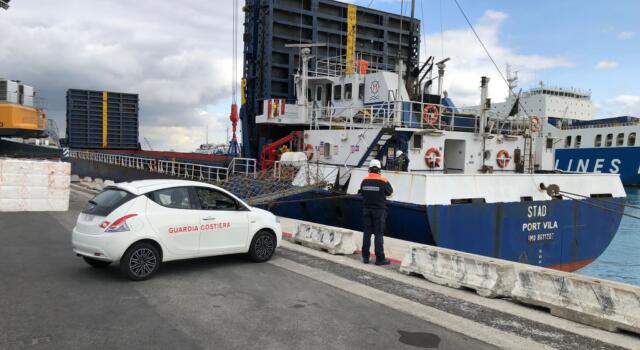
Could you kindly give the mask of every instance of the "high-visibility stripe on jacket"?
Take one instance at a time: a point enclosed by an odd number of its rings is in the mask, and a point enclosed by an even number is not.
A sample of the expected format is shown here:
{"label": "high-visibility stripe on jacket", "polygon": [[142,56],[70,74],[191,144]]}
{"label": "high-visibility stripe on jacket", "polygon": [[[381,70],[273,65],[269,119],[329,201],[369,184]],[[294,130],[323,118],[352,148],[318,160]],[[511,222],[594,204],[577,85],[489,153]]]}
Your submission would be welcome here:
{"label": "high-visibility stripe on jacket", "polygon": [[388,180],[382,175],[375,173],[370,173],[362,180],[359,192],[363,197],[363,204],[364,208],[375,209],[386,209],[386,197],[391,195],[393,193],[393,189]]}

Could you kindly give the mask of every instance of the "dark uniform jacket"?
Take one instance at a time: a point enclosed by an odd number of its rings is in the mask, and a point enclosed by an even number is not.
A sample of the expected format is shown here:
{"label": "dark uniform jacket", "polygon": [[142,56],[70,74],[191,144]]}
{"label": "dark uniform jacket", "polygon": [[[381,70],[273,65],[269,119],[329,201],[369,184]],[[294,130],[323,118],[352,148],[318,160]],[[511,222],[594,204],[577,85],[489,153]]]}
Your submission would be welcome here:
{"label": "dark uniform jacket", "polygon": [[359,193],[361,193],[363,197],[363,207],[369,209],[386,209],[386,197],[391,195],[393,192],[393,188],[387,179],[382,175],[375,173],[369,173],[363,180],[360,187]]}

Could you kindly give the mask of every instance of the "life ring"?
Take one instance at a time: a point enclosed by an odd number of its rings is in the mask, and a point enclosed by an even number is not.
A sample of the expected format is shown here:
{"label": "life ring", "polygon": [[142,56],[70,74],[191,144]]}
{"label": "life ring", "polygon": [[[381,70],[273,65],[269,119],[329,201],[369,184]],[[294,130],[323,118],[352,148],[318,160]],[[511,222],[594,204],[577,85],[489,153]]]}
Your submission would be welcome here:
{"label": "life ring", "polygon": [[540,127],[541,127],[540,123],[540,119],[538,116],[534,116],[532,117],[531,118],[531,130],[532,132],[536,132],[540,131]]}
{"label": "life ring", "polygon": [[431,104],[425,104],[423,108],[422,116],[423,120],[423,122],[427,124],[428,125],[434,125],[438,123],[439,115],[440,117],[440,112],[439,108],[435,105]]}
{"label": "life ring", "polygon": [[498,152],[496,157],[496,161],[499,168],[505,168],[508,166],[511,159],[510,155],[508,151],[503,149]]}
{"label": "life ring", "polygon": [[432,148],[428,149],[424,157],[425,164],[430,168],[440,168],[441,158],[442,160],[440,151],[436,148],[432,147]]}
{"label": "life ring", "polygon": [[313,145],[309,144],[307,144],[304,149],[304,153],[306,154],[307,158],[307,160],[312,160],[312,159],[314,155],[314,149]]}

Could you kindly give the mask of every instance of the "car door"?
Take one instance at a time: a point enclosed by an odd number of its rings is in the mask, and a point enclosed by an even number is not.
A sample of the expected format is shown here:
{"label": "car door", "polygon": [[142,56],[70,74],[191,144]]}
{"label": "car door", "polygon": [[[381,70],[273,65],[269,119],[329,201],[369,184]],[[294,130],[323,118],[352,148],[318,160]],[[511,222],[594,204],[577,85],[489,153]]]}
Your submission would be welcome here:
{"label": "car door", "polygon": [[202,187],[196,187],[195,191],[200,207],[200,226],[201,230],[200,243],[200,251],[201,255],[212,255],[242,252],[246,251],[249,227],[248,216],[249,211],[235,199],[227,194],[212,188]]}
{"label": "car door", "polygon": [[171,253],[179,258],[184,258],[193,257],[198,256],[200,232],[199,228],[201,211],[197,209],[197,200],[193,197],[193,193],[189,187],[174,187],[158,190],[147,194],[148,200],[146,211],[146,216],[150,225],[159,237],[165,247]]}

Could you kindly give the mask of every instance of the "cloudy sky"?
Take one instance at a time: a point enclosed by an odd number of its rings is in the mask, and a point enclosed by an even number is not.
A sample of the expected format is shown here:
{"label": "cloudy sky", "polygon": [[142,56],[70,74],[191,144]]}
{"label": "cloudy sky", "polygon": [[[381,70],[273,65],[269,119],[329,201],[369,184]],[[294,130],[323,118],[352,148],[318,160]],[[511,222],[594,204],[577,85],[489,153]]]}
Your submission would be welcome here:
{"label": "cloudy sky", "polygon": [[[232,61],[232,0],[135,1],[95,0],[13,0],[9,11],[0,11],[0,77],[18,79],[35,86],[41,96],[48,100],[48,113],[64,131],[65,95],[67,88],[109,90],[138,93],[141,101],[141,137],[147,137],[155,149],[191,151],[203,142],[208,124],[210,141],[225,141],[231,97]],[[572,86],[592,91],[598,117],[625,114],[640,115],[640,64],[640,28],[635,17],[640,11],[640,2],[617,0],[614,5],[602,2],[540,0],[535,2],[492,0],[459,0],[483,40],[502,69],[507,62],[520,72],[520,85],[526,89],[542,79],[549,85]],[[506,88],[465,22],[452,0],[417,0],[416,15],[423,19],[422,54],[451,57],[446,82],[450,96],[460,105],[476,104],[479,98],[478,85],[481,74],[491,76],[491,96],[496,102],[506,97]],[[360,0],[356,4],[400,13],[400,0]]]}

